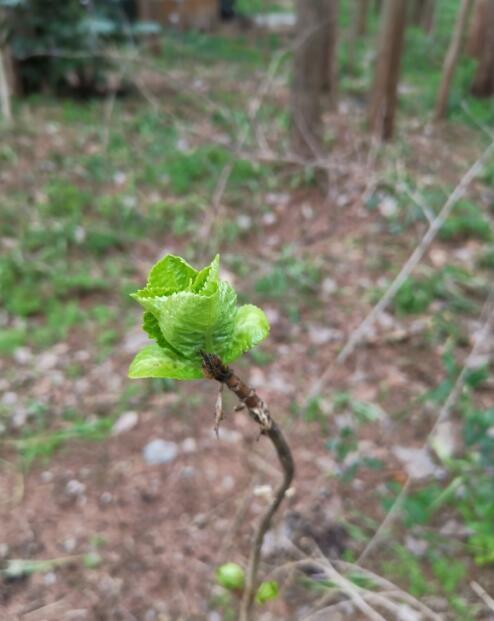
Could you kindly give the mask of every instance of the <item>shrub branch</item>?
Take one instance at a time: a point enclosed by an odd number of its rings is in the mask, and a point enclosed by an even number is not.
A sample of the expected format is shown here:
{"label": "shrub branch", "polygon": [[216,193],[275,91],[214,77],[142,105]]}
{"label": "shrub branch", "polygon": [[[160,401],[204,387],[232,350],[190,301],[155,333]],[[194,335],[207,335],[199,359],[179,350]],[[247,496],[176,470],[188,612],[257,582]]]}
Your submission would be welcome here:
{"label": "shrub branch", "polygon": [[246,581],[240,609],[239,621],[250,621],[257,585],[257,575],[263,541],[266,533],[270,529],[271,522],[293,480],[295,468],[291,451],[280,429],[271,416],[267,406],[254,389],[241,380],[232,369],[223,363],[217,355],[203,353],[203,368],[206,376],[227,386],[245,407],[253,421],[259,425],[261,434],[269,437],[275,449],[283,471],[283,480],[276,492],[272,502],[263,516],[257,528],[251,548],[246,576]]}

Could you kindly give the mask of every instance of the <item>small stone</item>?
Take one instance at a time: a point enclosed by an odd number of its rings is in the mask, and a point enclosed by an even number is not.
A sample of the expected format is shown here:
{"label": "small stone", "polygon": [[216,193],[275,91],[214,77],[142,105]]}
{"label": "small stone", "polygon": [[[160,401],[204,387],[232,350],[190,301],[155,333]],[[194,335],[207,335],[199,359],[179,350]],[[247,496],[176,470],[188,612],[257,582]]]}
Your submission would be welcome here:
{"label": "small stone", "polygon": [[271,212],[266,212],[262,217],[262,223],[266,226],[270,226],[276,223],[277,219],[277,217],[275,213]]}
{"label": "small stone", "polygon": [[426,552],[428,548],[428,543],[421,539],[416,538],[410,535],[408,535],[405,540],[405,544],[407,548],[410,552],[416,556],[423,556]]}
{"label": "small stone", "polygon": [[314,210],[311,205],[307,203],[303,203],[301,207],[301,212],[304,218],[309,220],[313,218],[314,216]]}
{"label": "small stone", "polygon": [[176,457],[178,453],[178,446],[173,442],[166,441],[161,439],[154,439],[145,446],[143,450],[143,457],[146,463],[150,465],[166,464],[172,462]]}
{"label": "small stone", "polygon": [[75,479],[72,479],[66,484],[65,489],[65,493],[70,496],[81,496],[85,492],[86,486],[81,482]]}
{"label": "small stone", "polygon": [[81,226],[77,226],[74,231],[74,241],[78,244],[82,244],[85,240],[87,235],[86,234],[86,230]]}
{"label": "small stone", "polygon": [[427,450],[420,448],[412,448],[400,446],[395,446],[393,450],[394,455],[402,462],[407,472],[408,476],[413,479],[420,479],[435,475],[436,470],[436,466],[432,460]]}
{"label": "small stone", "polygon": [[194,477],[195,473],[195,468],[192,466],[185,466],[181,469],[180,473],[180,477],[183,478],[188,479]]}
{"label": "small stone", "polygon": [[52,586],[57,582],[57,578],[56,574],[52,571],[47,573],[43,576],[43,583],[47,586]]}
{"label": "small stone", "polygon": [[183,452],[186,453],[192,453],[196,451],[197,449],[197,443],[195,439],[191,437],[185,439],[182,443],[181,447]]}
{"label": "small stone", "polygon": [[338,286],[335,280],[332,279],[328,277],[322,281],[321,286],[321,290],[325,296],[329,296],[336,292]]}
{"label": "small stone", "polygon": [[113,180],[116,185],[123,185],[125,184],[127,179],[127,175],[122,171],[118,171],[113,175]]}
{"label": "small stone", "polygon": [[43,483],[48,483],[52,482],[54,477],[52,472],[50,471],[45,471],[41,473],[40,478]]}
{"label": "small stone", "polygon": [[111,503],[113,499],[113,495],[110,492],[106,491],[107,492],[103,492],[100,497],[100,503],[104,505],[107,505]]}
{"label": "small stone", "polygon": [[14,352],[13,356],[15,361],[19,364],[22,365],[28,364],[32,359],[33,355],[31,351],[28,347],[18,347]]}
{"label": "small stone", "polygon": [[224,491],[230,491],[234,488],[235,484],[235,480],[233,476],[229,475],[225,475],[223,478],[222,483],[222,487]]}
{"label": "small stone", "polygon": [[70,537],[65,540],[63,544],[64,550],[68,553],[73,553],[76,548],[77,544],[77,540],[73,537]]}
{"label": "small stone", "polygon": [[397,202],[394,198],[390,197],[384,197],[379,206],[379,210],[382,216],[387,217],[391,217],[396,214],[398,210],[398,206]]}
{"label": "small stone", "polygon": [[14,412],[11,418],[11,423],[13,428],[18,429],[24,426],[27,420],[27,411],[24,409],[19,409],[15,412]]}
{"label": "small stone", "polygon": [[137,425],[138,421],[138,414],[133,411],[129,411],[124,413],[117,419],[112,428],[112,435],[118,435],[127,432],[131,430]]}
{"label": "small stone", "polygon": [[252,218],[246,214],[241,214],[237,217],[236,221],[238,226],[241,231],[247,231],[251,228],[252,224]]}
{"label": "small stone", "polygon": [[340,331],[329,328],[323,326],[313,325],[309,325],[308,332],[309,338],[312,344],[317,345],[322,345],[330,342],[339,340],[341,337]]}
{"label": "small stone", "polygon": [[18,396],[16,392],[9,391],[4,394],[1,400],[2,405],[9,407],[10,407],[16,404],[18,400]]}
{"label": "small stone", "polygon": [[50,351],[47,351],[38,357],[36,363],[36,367],[39,373],[45,372],[50,370],[54,368],[57,364],[58,358],[56,354]]}

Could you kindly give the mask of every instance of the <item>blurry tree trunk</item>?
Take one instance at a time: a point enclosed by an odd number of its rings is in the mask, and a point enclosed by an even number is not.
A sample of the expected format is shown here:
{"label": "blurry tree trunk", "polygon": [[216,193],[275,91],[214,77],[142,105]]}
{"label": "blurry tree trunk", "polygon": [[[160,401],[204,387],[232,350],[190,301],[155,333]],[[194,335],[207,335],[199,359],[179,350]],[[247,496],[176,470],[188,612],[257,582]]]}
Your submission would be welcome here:
{"label": "blurry tree trunk", "polygon": [[8,36],[8,28],[6,14],[1,8],[0,10],[0,111],[1,115],[5,121],[10,122],[12,118],[11,107],[11,90],[9,86],[9,71],[7,63],[8,61],[8,46],[7,42]]}
{"label": "blurry tree trunk", "polygon": [[382,0],[375,0],[374,5],[374,10],[378,15],[381,11],[382,7]]}
{"label": "blurry tree trunk", "polygon": [[394,130],[394,124],[397,101],[399,73],[405,33],[407,0],[384,0],[383,11],[380,30],[373,87],[369,109],[369,124],[372,132],[382,140],[387,140],[392,138]]}
{"label": "blurry tree trunk", "polygon": [[466,46],[466,53],[473,58],[479,59],[481,54],[482,42],[484,38],[487,25],[488,6],[489,0],[475,0],[472,21],[471,19]]}
{"label": "blurry tree trunk", "polygon": [[411,18],[413,23],[417,26],[421,27],[425,32],[429,33],[433,30],[435,11],[438,0],[415,0],[414,5],[412,5],[412,13]]}
{"label": "blurry tree trunk", "polygon": [[488,0],[487,5],[485,19],[485,27],[483,30],[483,35],[479,52],[479,61],[472,85],[471,90],[473,95],[480,98],[485,97],[489,97],[494,95],[494,0]]}
{"label": "blurry tree trunk", "polygon": [[465,30],[467,26],[469,13],[472,5],[472,0],[461,0],[461,4],[459,10],[453,34],[451,40],[449,48],[444,61],[441,81],[438,93],[435,110],[435,120],[438,121],[444,118],[452,78],[457,65],[461,50]]}
{"label": "blurry tree trunk", "polygon": [[358,4],[356,12],[355,29],[357,36],[362,36],[366,34],[367,30],[368,20],[369,4],[369,0],[358,0]]}
{"label": "blurry tree trunk", "polygon": [[328,45],[328,37],[330,23],[331,5],[335,4],[337,0],[297,0],[297,34],[294,59],[291,108],[292,106],[293,131],[292,138],[294,150],[300,155],[314,157],[319,154],[322,132],[322,116],[321,97],[325,86],[328,82],[328,56],[330,49],[334,59],[334,43]]}
{"label": "blurry tree trunk", "polygon": [[337,51],[338,31],[338,22],[339,0],[326,0],[327,4],[328,23],[325,42],[326,49],[324,51],[323,62],[326,61],[326,67],[323,67],[323,89],[328,94],[331,107],[335,108],[337,103],[338,91]]}
{"label": "blurry tree trunk", "polygon": [[0,47],[0,108],[2,116],[5,121],[9,122],[12,120],[11,103],[10,99],[11,95],[7,75],[6,48]]}

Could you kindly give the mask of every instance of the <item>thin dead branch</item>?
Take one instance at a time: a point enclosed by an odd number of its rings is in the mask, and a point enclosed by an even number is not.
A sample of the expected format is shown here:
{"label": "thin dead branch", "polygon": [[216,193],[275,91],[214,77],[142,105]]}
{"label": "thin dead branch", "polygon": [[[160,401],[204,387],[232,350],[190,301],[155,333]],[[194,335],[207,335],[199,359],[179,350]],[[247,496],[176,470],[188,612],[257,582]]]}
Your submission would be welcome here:
{"label": "thin dead branch", "polygon": [[482,170],[484,165],[494,153],[494,142],[492,142],[465,174],[448,198],[438,214],[432,222],[423,237],[399,272],[377,303],[354,331],[350,335],[345,344],[334,361],[327,367],[323,373],[312,385],[306,398],[307,403],[320,393],[333,371],[335,364],[343,364],[365,336],[376,320],[387,307],[405,281],[411,274],[422,259],[455,206],[464,195],[470,184]]}
{"label": "thin dead branch", "polygon": [[[490,294],[485,304],[482,312],[482,316],[484,323],[480,331],[475,337],[475,342],[444,404],[440,410],[431,429],[428,434],[426,439],[423,444],[424,451],[429,443],[430,438],[433,436],[441,422],[450,415],[460,396],[464,386],[466,376],[476,358],[492,333],[494,329],[494,288]],[[408,493],[411,483],[411,477],[408,476],[403,486],[376,532],[369,541],[358,559],[358,563],[361,564],[381,541],[383,537],[399,512],[404,501]]]}

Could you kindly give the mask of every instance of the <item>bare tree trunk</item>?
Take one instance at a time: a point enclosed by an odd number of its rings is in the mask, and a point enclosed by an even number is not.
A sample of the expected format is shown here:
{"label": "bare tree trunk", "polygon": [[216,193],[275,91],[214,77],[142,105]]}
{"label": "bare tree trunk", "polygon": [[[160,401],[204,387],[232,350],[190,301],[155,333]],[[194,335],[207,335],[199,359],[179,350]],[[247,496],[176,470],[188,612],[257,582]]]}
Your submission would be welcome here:
{"label": "bare tree trunk", "polygon": [[314,157],[318,155],[321,146],[322,124],[322,116],[321,97],[327,78],[328,63],[327,59],[328,49],[329,3],[335,0],[297,0],[297,37],[294,60],[292,91],[293,148],[298,155]]}
{"label": "bare tree trunk", "polygon": [[369,5],[369,0],[358,0],[358,4],[356,12],[355,29],[357,36],[364,36],[367,32],[368,19]]}
{"label": "bare tree trunk", "polygon": [[331,108],[336,108],[338,96],[338,82],[337,59],[338,23],[339,0],[326,0],[327,4],[328,23],[325,43],[326,45],[323,62],[326,61],[326,66],[324,67],[323,82],[324,91],[328,94]]}
{"label": "bare tree trunk", "polygon": [[488,6],[489,0],[475,0],[472,21],[471,19],[466,46],[466,53],[473,58],[480,59],[482,46],[482,42],[485,37],[485,31],[487,27],[488,11]]}
{"label": "bare tree trunk", "polygon": [[421,28],[429,34],[433,31],[435,13],[439,0],[414,0],[414,2],[409,4],[409,13],[408,17],[411,23]]}
{"label": "bare tree trunk", "polygon": [[467,26],[469,14],[472,4],[472,0],[462,0],[448,51],[444,61],[441,83],[439,88],[434,117],[437,122],[444,118],[449,94],[451,81],[458,62],[461,51],[464,33]]}
{"label": "bare tree trunk", "polygon": [[382,140],[388,140],[392,138],[394,130],[394,124],[397,101],[399,73],[405,33],[407,0],[384,0],[383,13],[379,38],[373,89],[369,109],[369,124],[372,132]]}
{"label": "bare tree trunk", "polygon": [[9,85],[7,78],[7,68],[5,60],[5,49],[0,47],[0,108],[2,116],[6,122],[10,122],[12,119],[11,104],[10,97],[11,97]]}
{"label": "bare tree trunk", "polygon": [[471,89],[473,95],[480,98],[494,96],[494,0],[488,0],[486,12],[486,23],[481,44],[479,62]]}
{"label": "bare tree trunk", "polygon": [[421,25],[424,30],[430,35],[434,30],[437,7],[439,0],[426,0],[425,6],[424,6],[421,18]]}

